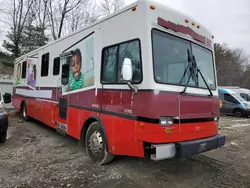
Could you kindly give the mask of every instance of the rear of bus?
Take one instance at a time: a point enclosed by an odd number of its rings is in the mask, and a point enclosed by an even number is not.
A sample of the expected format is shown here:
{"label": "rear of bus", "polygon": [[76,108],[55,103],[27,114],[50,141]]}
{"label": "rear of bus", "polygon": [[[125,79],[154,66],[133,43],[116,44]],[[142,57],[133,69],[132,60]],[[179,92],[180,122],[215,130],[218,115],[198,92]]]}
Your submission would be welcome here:
{"label": "rear of bus", "polygon": [[218,126],[220,102],[218,95],[216,72],[213,47],[213,39],[212,34],[194,20],[186,16],[164,6],[151,1],[142,2],[138,1],[138,9],[142,8],[147,11],[143,18],[149,21],[148,30],[149,45],[147,46],[149,63],[144,70],[144,87],[147,86],[147,90],[139,93],[137,115],[141,117],[146,117],[137,130],[137,138],[143,141],[146,148],[151,148],[151,159],[156,160],[177,157],[191,156],[203,152],[218,148],[225,144],[225,136],[218,133]]}

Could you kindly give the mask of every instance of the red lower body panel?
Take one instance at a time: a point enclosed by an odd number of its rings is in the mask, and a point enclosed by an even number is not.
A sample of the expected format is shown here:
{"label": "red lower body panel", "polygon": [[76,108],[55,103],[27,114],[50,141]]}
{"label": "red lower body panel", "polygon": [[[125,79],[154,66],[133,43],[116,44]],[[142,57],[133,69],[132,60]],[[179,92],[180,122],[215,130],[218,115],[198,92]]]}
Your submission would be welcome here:
{"label": "red lower body panel", "polygon": [[[160,125],[140,122],[115,116],[104,114],[100,115],[99,113],[70,107],[67,113],[68,120],[62,120],[59,116],[58,104],[47,101],[38,100],[29,98],[30,99],[26,99],[27,111],[28,116],[32,117],[46,124],[51,127],[56,129],[57,127],[55,122],[59,122],[68,125],[68,129],[67,134],[79,140],[80,140],[82,128],[87,119],[91,117],[100,117],[105,129],[107,139],[110,152],[117,155],[123,155],[140,157],[144,157],[144,149],[143,142],[154,143],[166,143],[190,140],[192,140],[209,137],[217,134],[217,122],[193,123],[188,124],[174,125],[170,127],[160,127]],[[17,96],[13,96],[13,106],[19,111],[20,107],[25,98]],[[165,130],[171,128],[170,132]]]}

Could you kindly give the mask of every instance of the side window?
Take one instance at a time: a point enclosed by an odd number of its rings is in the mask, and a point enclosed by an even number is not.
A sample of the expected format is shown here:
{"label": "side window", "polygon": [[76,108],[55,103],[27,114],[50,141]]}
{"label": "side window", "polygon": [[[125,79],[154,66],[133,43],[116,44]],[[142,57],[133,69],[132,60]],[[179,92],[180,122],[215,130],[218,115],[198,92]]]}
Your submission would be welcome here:
{"label": "side window", "polygon": [[250,101],[250,98],[248,94],[244,93],[240,93],[240,96],[247,101]]}
{"label": "side window", "polygon": [[49,68],[49,53],[47,53],[43,55],[42,58],[41,74],[41,78],[42,77],[48,76]]}
{"label": "side window", "polygon": [[247,98],[246,99],[246,94],[242,93],[240,93],[240,96],[244,99],[246,100]]}
{"label": "side window", "polygon": [[141,82],[142,78],[142,66],[140,49],[140,45],[139,40],[134,40],[132,41],[120,44],[111,47],[105,48],[103,51],[102,68],[102,80],[104,83],[115,84],[124,83],[122,82],[121,71],[123,62],[125,58],[130,58],[132,61],[133,70],[133,74],[132,83],[137,84]]}
{"label": "side window", "polygon": [[224,94],[224,100],[231,103],[238,104],[239,102],[233,97],[229,94]]}
{"label": "side window", "polygon": [[102,77],[102,81],[106,83],[116,83],[117,79],[117,57],[118,47],[116,46],[114,47],[106,48],[103,52],[103,68]]}
{"label": "side window", "polygon": [[26,72],[27,66],[27,62],[26,61],[22,63],[22,77],[20,78],[25,79],[26,77]]}
{"label": "side window", "polygon": [[60,71],[60,57],[58,57],[54,59],[53,70],[53,75],[59,75]]}

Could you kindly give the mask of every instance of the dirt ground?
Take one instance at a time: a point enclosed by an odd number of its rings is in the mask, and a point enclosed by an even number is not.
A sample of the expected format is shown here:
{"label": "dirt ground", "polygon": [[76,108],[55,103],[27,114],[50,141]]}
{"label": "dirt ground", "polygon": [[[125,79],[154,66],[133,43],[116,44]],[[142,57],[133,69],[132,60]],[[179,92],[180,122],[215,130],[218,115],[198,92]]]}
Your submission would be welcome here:
{"label": "dirt ground", "polygon": [[109,165],[101,166],[94,164],[87,156],[85,149],[78,145],[77,141],[71,138],[60,135],[54,130],[49,128],[38,122],[33,121],[26,123],[19,123],[19,117],[11,117],[7,143],[0,145],[0,187],[5,188],[14,187],[18,188],[63,187],[75,187],[120,188],[130,187],[133,188],[159,188],[163,187],[180,188],[209,188],[225,188],[234,187],[239,188],[250,187],[250,120],[246,119],[237,119],[230,117],[221,117],[220,122],[221,128],[221,132],[227,136],[227,144],[222,148],[202,154],[198,156],[181,159],[173,159],[156,162],[148,159],[142,159],[127,157],[117,157],[114,162]]}

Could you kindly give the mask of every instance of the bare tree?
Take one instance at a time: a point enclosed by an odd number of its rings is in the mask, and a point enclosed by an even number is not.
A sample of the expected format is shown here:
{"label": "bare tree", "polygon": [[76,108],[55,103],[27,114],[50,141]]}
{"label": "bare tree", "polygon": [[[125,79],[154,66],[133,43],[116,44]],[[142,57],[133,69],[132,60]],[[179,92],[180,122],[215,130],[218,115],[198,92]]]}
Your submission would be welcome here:
{"label": "bare tree", "polygon": [[58,0],[56,3],[56,0],[49,0],[49,13],[51,25],[51,29],[52,35],[54,39],[60,38],[62,34],[62,31],[65,19],[68,13],[75,9],[82,1],[83,0],[63,0],[63,2],[62,4],[62,0]]}
{"label": "bare tree", "polygon": [[74,11],[71,12],[66,18],[66,27],[67,33],[72,32],[73,32],[79,29],[79,27],[83,27],[97,20],[100,16],[100,14],[98,12],[97,7],[95,1],[91,0],[83,0]]}
{"label": "bare tree", "polygon": [[41,33],[42,37],[42,39],[41,43],[45,43],[45,32],[48,19],[48,6],[49,0],[36,0],[34,7],[35,13],[36,13],[36,17],[35,22],[36,20],[36,25],[40,27],[42,29]]}
{"label": "bare tree", "polygon": [[8,39],[9,37],[9,41],[4,40],[4,44],[3,46],[9,51],[13,53],[14,57],[18,57],[20,53],[20,47],[19,45],[21,40],[21,36],[27,19],[28,15],[35,0],[10,0],[9,3],[5,2],[6,4],[4,9],[2,9],[7,15],[11,21],[10,22],[10,27],[12,31],[12,32],[7,35]]}
{"label": "bare tree", "polygon": [[249,65],[250,61],[249,57],[245,52],[243,49],[233,49],[229,48],[226,44],[219,45],[221,44],[215,44],[215,53],[217,70],[218,78],[218,85],[229,86],[235,85],[240,86],[244,86],[250,88],[250,81],[248,77],[250,71],[250,67]]}
{"label": "bare tree", "polygon": [[101,3],[101,10],[103,14],[103,16],[106,16],[124,7],[125,3],[125,1],[123,0],[102,0]]}

